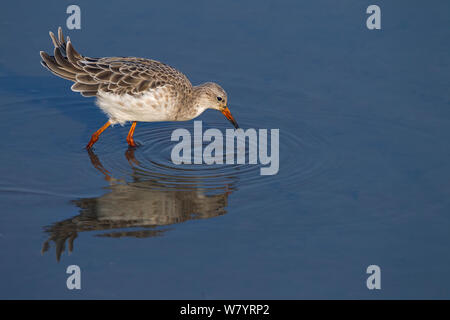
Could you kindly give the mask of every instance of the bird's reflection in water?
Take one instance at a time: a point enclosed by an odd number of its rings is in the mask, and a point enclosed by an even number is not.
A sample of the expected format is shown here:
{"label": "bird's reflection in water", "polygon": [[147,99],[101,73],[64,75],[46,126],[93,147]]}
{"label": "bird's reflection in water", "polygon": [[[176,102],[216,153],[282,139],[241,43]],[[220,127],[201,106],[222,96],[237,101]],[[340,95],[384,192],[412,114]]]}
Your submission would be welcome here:
{"label": "bird's reflection in water", "polygon": [[[73,243],[79,232],[90,231],[108,231],[95,236],[104,237],[131,237],[142,238],[159,236],[171,229],[167,226],[193,219],[205,219],[225,214],[228,198],[232,191],[234,183],[225,183],[219,188],[215,188],[215,194],[210,192],[202,186],[202,177],[196,176],[184,177],[176,184],[166,185],[167,175],[152,175],[151,179],[139,173],[137,169],[139,164],[134,155],[134,149],[128,149],[125,155],[132,169],[132,182],[127,182],[115,179],[103,166],[96,154],[92,150],[88,152],[92,163],[105,177],[111,183],[107,188],[108,192],[99,197],[78,199],[71,201],[81,209],[79,215],[53,224],[43,229],[51,236],[44,243],[42,249],[43,254],[49,249],[51,240],[55,243],[57,260],[59,261],[67,240],[69,253],[73,251]],[[117,230],[124,228],[140,228],[137,230]],[[170,177],[173,182],[174,175]]]}

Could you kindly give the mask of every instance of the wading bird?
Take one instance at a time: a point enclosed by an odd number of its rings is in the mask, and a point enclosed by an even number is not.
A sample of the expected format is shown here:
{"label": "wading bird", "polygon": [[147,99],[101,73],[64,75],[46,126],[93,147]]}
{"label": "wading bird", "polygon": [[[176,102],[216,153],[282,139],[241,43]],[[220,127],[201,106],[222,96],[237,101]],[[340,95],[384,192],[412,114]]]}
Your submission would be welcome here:
{"label": "wading bird", "polygon": [[221,111],[225,116],[238,129],[238,125],[227,106],[227,94],[217,83],[208,82],[194,87],[185,75],[172,67],[158,61],[143,58],[129,57],[115,57],[91,58],[80,55],[73,47],[68,36],[66,43],[60,26],[57,39],[51,31],[50,36],[55,47],[53,57],[41,50],[42,65],[58,76],[74,82],[70,89],[76,92],[80,92],[84,97],[97,96],[97,104],[109,119],[102,127],[93,134],[86,148],[90,149],[99,138],[100,134],[112,124],[132,122],[127,138],[129,146],[136,147],[133,136],[137,122],[178,121],[190,120],[198,116],[207,109],[215,109]]}

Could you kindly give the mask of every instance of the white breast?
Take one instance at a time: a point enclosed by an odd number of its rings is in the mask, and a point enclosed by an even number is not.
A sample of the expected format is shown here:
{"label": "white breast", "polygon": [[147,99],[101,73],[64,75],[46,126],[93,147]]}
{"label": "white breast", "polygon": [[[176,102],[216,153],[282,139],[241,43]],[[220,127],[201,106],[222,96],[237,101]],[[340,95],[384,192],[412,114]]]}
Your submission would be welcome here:
{"label": "white breast", "polygon": [[154,89],[149,90],[144,94],[139,96],[135,96],[127,94],[123,95],[117,95],[112,93],[100,92],[98,94],[97,104],[109,118],[111,123],[114,124],[118,123],[122,125],[128,121],[140,121],[147,122],[168,121],[175,120],[176,111],[176,101],[170,93],[170,89],[166,86],[162,86]]}

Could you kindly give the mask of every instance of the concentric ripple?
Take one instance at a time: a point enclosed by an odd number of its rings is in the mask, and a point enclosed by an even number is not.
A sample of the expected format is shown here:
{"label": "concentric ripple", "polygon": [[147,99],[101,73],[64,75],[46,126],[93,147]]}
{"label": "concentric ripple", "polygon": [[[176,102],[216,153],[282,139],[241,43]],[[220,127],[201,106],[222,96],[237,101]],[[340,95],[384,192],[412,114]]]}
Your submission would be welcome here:
{"label": "concentric ripple", "polygon": [[[203,133],[210,128],[218,129],[223,133],[224,157],[224,164],[187,164],[177,165],[172,162],[171,155],[172,149],[178,142],[171,141],[172,132],[176,129],[183,128],[191,132],[191,142],[193,147],[194,121],[183,122],[139,123],[135,133],[135,139],[141,145],[137,148],[128,149],[125,139],[130,126],[116,126],[105,131],[96,145],[93,152],[98,162],[97,169],[114,179],[132,182],[134,187],[168,190],[201,190],[213,192],[227,192],[237,189],[258,188],[263,185],[270,185],[276,188],[296,188],[313,181],[315,177],[322,175],[340,164],[339,153],[328,140],[305,122],[294,122],[276,115],[270,118],[254,116],[258,110],[235,105],[236,110],[243,110],[236,115],[239,125],[245,130],[251,128],[258,130],[267,129],[270,138],[270,129],[279,129],[279,171],[274,175],[261,176],[261,169],[270,165],[262,165],[258,159],[258,164],[248,164],[249,152],[254,146],[258,150],[262,145],[270,151],[271,145],[265,146],[266,141],[246,141],[246,164],[226,164],[225,131],[233,127],[217,113],[217,121],[202,120]],[[12,125],[23,123],[24,109],[30,121],[45,119],[46,123],[50,123],[60,116],[59,109],[67,113],[67,120],[75,116],[80,124],[82,118],[77,114],[87,114],[95,108],[89,100],[81,104],[78,100],[61,97],[38,97],[34,99],[14,101],[0,106],[4,111],[8,110],[8,123]],[[83,161],[86,157],[86,152],[83,147],[88,140],[92,129],[82,131],[86,138],[55,145],[47,167],[59,168],[60,173],[72,161]],[[49,184],[44,179],[33,179],[32,185],[25,182],[27,188],[53,194],[66,194],[76,187],[66,186],[63,180]],[[78,179],[86,180],[88,175],[92,175],[91,167],[83,162],[70,166],[78,168]],[[40,144],[37,150],[48,149],[56,137],[48,136],[40,136],[37,140]],[[31,147],[22,151],[25,146],[13,146],[22,154],[33,152]],[[24,185],[12,185],[5,182],[4,190],[19,187],[23,189]],[[92,128],[97,124],[98,120],[90,120],[84,117]],[[41,104],[54,106],[54,108],[40,108]],[[210,142],[203,142],[204,149]],[[216,116],[211,112],[210,117]]]}
{"label": "concentric ripple", "polygon": [[[261,168],[270,165],[262,165],[258,160],[258,164],[248,164],[249,150],[254,147],[255,141],[246,140],[246,164],[226,164],[225,159],[226,155],[225,140],[226,129],[230,129],[230,125],[225,122],[209,122],[203,121],[203,132],[210,128],[217,128],[223,133],[224,159],[224,164],[185,164],[177,165],[172,162],[171,155],[172,149],[178,142],[171,141],[171,135],[174,130],[180,128],[186,128],[191,134],[191,146],[193,146],[194,133],[194,122],[140,124],[135,134],[136,141],[141,145],[137,148],[127,150],[123,141],[129,127],[117,127],[105,133],[96,149],[99,156],[106,169],[114,175],[126,179],[146,181],[141,187],[147,187],[165,189],[182,189],[227,190],[259,187],[262,183],[285,187],[298,186],[333,167],[337,162],[335,156],[330,156],[330,145],[325,138],[315,133],[306,126],[297,127],[295,133],[280,127],[279,140],[279,172],[274,175],[261,175]],[[262,128],[260,123],[258,127],[249,118],[241,117],[239,121],[242,128]],[[266,141],[260,141],[255,144],[266,144]],[[204,149],[210,142],[203,142]],[[270,140],[267,149],[271,149]],[[270,138],[270,129],[267,134]],[[155,182],[150,185],[148,181]],[[193,156],[193,147],[191,152]]]}

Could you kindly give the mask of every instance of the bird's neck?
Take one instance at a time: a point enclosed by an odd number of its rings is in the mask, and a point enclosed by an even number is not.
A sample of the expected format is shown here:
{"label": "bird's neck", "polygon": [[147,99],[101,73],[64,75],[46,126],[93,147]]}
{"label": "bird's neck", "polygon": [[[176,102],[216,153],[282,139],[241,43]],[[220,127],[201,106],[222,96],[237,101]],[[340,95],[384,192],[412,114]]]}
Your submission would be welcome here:
{"label": "bird's neck", "polygon": [[193,97],[194,101],[200,100],[204,95],[207,91],[207,85],[205,82],[204,84],[196,85],[198,86],[193,86]]}
{"label": "bird's neck", "polygon": [[209,102],[206,95],[207,89],[205,84],[202,84],[197,86],[193,86],[193,91],[192,100],[193,98],[192,104],[193,106],[196,110],[197,115],[201,114],[204,111],[208,108],[209,108]]}
{"label": "bird's neck", "polygon": [[198,116],[206,110],[203,92],[204,92],[204,88],[200,85],[198,86],[192,86],[193,90],[192,95],[188,101],[184,103],[191,106],[188,108],[180,108],[177,115],[177,120],[190,120]]}

